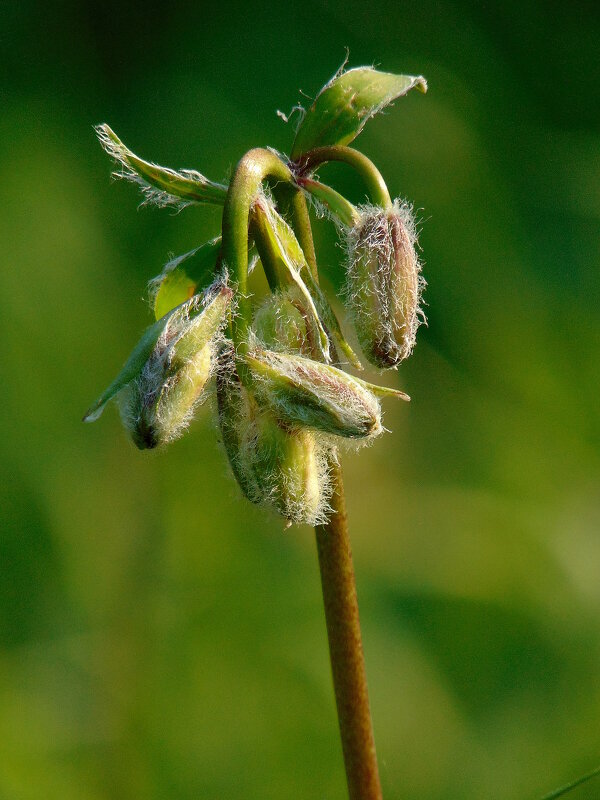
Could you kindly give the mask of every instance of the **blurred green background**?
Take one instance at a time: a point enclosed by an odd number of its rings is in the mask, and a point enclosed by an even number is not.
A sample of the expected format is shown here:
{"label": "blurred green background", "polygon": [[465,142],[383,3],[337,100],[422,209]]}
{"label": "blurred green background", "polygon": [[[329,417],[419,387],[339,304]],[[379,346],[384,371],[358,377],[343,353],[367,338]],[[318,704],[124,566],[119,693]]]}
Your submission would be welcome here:
{"label": "blurred green background", "polygon": [[[106,120],[139,154],[169,166],[198,168],[214,179],[226,179],[242,152],[259,144],[289,150],[294,131],[274,114],[317,92],[350,51],[350,66],[374,62],[384,70],[426,75],[431,89],[425,97],[414,92],[368,126],[356,144],[378,163],[394,195],[406,196],[420,212],[428,320],[412,360],[387,379],[412,394],[410,407],[386,401],[387,436],[344,462],[375,731],[386,800],[528,800],[596,766],[600,759],[600,477],[599,473],[600,297],[600,13],[596,2],[420,2],[316,0],[275,4],[39,2],[21,0],[0,9],[0,230],[1,234],[0,551],[0,798],[10,800],[342,799],[345,792],[313,538],[310,528],[291,529],[242,500],[220,449],[210,408],[203,411],[187,436],[161,453],[139,453],[126,438],[113,407],[94,426],[81,425],[82,413],[117,371],[151,315],[143,300],[146,284],[170,255],[186,251],[218,232],[219,210],[193,207],[178,214],[142,208],[134,187],[109,181],[110,164],[95,140],[92,124]],[[318,222],[315,233],[330,287],[340,284],[340,253],[328,223]],[[320,172],[358,202],[362,187],[343,166]],[[573,798],[600,798],[599,782],[574,791]]]}

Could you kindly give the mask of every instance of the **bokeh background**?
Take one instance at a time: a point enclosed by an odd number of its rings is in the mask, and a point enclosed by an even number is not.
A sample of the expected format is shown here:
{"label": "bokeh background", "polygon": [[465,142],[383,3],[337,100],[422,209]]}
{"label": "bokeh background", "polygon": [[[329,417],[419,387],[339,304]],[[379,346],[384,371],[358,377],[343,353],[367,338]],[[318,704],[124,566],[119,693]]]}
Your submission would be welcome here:
{"label": "bokeh background", "polygon": [[[350,50],[350,66],[374,62],[389,71],[426,75],[431,89],[426,96],[414,93],[368,125],[357,144],[380,165],[393,194],[409,198],[420,212],[429,320],[412,359],[388,380],[413,395],[409,406],[386,402],[387,435],[344,463],[376,738],[386,800],[529,800],[592,768],[600,761],[600,412],[600,283],[600,14],[596,2],[312,0],[274,4],[21,1],[0,7],[0,300],[0,797],[9,800],[218,800],[342,799],[345,791],[312,531],[283,525],[244,501],[228,472],[210,409],[204,409],[186,437],[159,453],[139,453],[126,438],[113,407],[92,427],[80,424],[83,411],[114,375],[150,318],[144,286],[172,253],[183,253],[218,232],[219,211],[198,206],[178,214],[141,208],[134,186],[110,183],[110,164],[96,142],[91,125],[106,120],[137,153],[166,165],[195,168],[224,180],[244,151],[259,144],[289,150],[294,130],[275,115],[321,88]],[[328,223],[318,222],[316,236],[329,288],[340,287],[340,252]],[[363,188],[346,169],[331,166],[320,173],[358,203]],[[598,798],[600,785],[589,783],[572,798]]]}

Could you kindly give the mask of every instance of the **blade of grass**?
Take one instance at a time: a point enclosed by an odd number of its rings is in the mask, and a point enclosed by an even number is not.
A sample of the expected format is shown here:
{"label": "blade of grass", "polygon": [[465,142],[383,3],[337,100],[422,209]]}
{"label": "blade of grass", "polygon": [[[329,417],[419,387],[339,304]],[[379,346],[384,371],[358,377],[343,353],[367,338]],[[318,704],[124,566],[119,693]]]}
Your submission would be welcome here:
{"label": "blade of grass", "polygon": [[592,771],[584,775],[572,782],[553,791],[541,798],[541,800],[555,800],[558,798],[563,796],[572,790],[600,774],[600,766]]}

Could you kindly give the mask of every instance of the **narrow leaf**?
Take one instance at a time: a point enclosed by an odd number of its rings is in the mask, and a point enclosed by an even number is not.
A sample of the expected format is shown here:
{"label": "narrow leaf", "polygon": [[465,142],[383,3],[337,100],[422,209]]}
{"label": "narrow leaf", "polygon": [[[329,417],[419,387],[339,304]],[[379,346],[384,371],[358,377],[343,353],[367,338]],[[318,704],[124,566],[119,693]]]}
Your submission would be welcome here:
{"label": "narrow leaf", "polygon": [[164,317],[147,328],[139,341],[134,348],[122,369],[117,376],[86,413],[83,418],[83,422],[92,422],[98,419],[102,413],[106,405],[115,395],[138,375],[150,356],[160,336],[166,325],[171,314]]}
{"label": "narrow leaf", "polygon": [[393,397],[407,402],[410,401],[409,395],[399,390],[364,381],[358,378],[354,378],[358,381],[367,389],[377,396],[380,397]]}
{"label": "narrow leaf", "polygon": [[112,174],[116,177],[124,179],[138,185],[144,197],[142,205],[150,204],[162,207],[173,207],[179,210],[195,203],[224,204],[227,191],[227,187],[211,181],[196,170],[183,170],[177,171],[148,162],[135,155],[117,136],[107,124],[101,124],[94,128],[103,148],[114,161],[119,169]]}
{"label": "narrow leaf", "polygon": [[220,236],[194,249],[173,259],[166,264],[161,273],[150,281],[149,292],[156,320],[159,319],[172,309],[189,299],[201,289],[210,284],[213,279],[217,259],[221,244]]}
{"label": "narrow leaf", "polygon": [[297,160],[303,153],[316,147],[335,145],[346,145],[359,135],[368,120],[398,98],[404,95],[414,87],[425,93],[428,85],[422,76],[407,76],[381,72],[368,67],[358,67],[337,75],[322,88],[312,105],[307,111],[298,128],[291,154],[292,160]]}
{"label": "narrow leaf", "polygon": [[543,797],[542,800],[556,800],[582,784],[595,777],[600,775],[600,766],[594,770],[582,776],[569,784],[559,788],[548,794]]}

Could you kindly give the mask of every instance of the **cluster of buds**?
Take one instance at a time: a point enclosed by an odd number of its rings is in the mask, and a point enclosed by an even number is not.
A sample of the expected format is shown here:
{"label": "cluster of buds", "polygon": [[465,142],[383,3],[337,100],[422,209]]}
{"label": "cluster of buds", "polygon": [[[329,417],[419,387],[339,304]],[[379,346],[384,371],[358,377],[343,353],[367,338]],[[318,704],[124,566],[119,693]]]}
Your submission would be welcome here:
{"label": "cluster of buds", "polygon": [[[206,396],[211,377],[215,376],[217,415],[224,446],[237,483],[251,502],[272,508],[290,523],[326,523],[331,492],[329,473],[342,442],[369,442],[382,433],[380,398],[387,396],[408,400],[404,392],[371,384],[348,373],[340,360],[340,352],[356,370],[362,368],[324,291],[320,287],[305,200],[306,194],[328,207],[344,237],[347,254],[346,305],[365,358],[380,369],[394,368],[412,352],[420,313],[421,280],[414,224],[407,204],[391,203],[382,178],[368,159],[346,146],[360,131],[370,116],[414,87],[426,89],[423,78],[389,75],[365,67],[337,74],[321,91],[300,124],[289,160],[268,150],[252,150],[240,162],[229,186],[212,182],[196,171],[166,169],[139,158],[104,124],[97,129],[101,142],[120,168],[116,174],[140,185],[146,202],[180,208],[200,202],[224,205],[222,235],[170,262],[150,286],[156,321],[144,334],[120,373],[83,418],[86,422],[96,419],[111,398],[120,398],[121,417],[134,442],[140,449],[157,448],[180,435]],[[314,169],[328,160],[344,160],[363,173],[375,205],[355,207],[333,189],[313,179]],[[252,262],[262,264],[271,291],[256,308],[247,282]]]}

